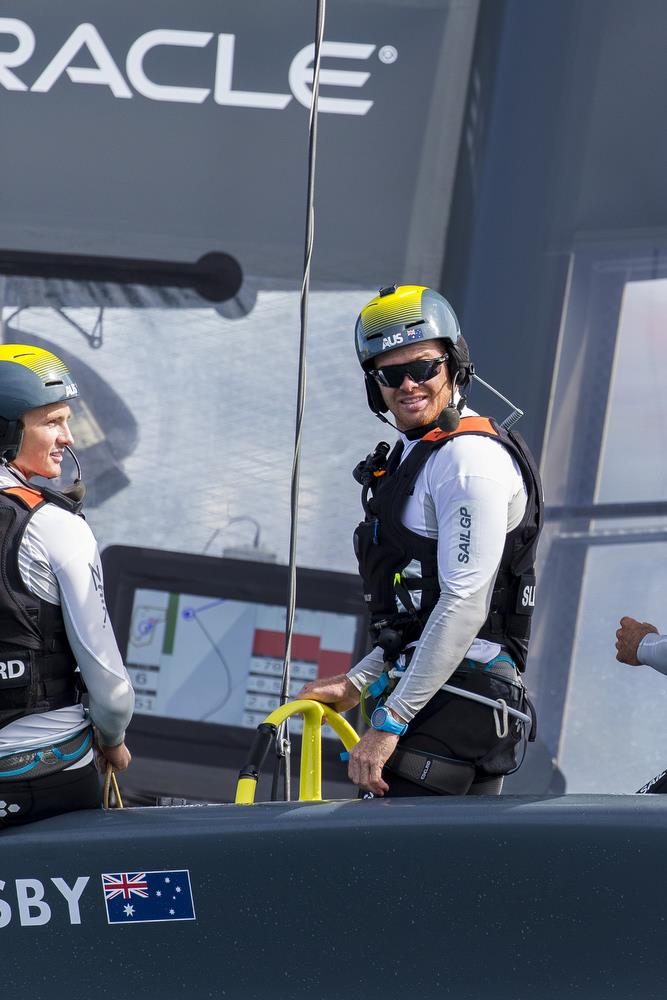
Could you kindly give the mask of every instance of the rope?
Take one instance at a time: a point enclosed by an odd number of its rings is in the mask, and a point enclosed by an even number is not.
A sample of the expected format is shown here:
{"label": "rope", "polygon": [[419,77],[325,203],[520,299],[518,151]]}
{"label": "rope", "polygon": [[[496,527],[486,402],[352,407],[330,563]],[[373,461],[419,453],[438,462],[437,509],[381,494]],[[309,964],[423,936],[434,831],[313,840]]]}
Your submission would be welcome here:
{"label": "rope", "polygon": [[123,809],[124,805],[120,793],[115,773],[111,763],[107,763],[104,785],[103,796],[103,808],[110,809],[110,796],[111,788],[113,788],[116,808]]}
{"label": "rope", "polygon": [[[306,349],[308,322],[308,303],[314,235],[314,191],[317,133],[317,121],[322,43],[324,34],[326,0],[317,0],[316,31],[312,96],[309,119],[308,174],[306,208],[306,227],[303,278],[300,299],[300,341],[294,449],[291,482],[289,565],[288,575],[289,579],[286,620],[284,662],[279,705],[284,705],[289,698],[291,651],[296,605],[296,557],[302,429],[306,387]],[[290,745],[288,720],[280,726],[276,739],[276,764],[274,770],[271,799],[275,802],[278,792],[278,784],[281,765],[285,761],[284,790],[284,800],[290,801],[290,769],[289,765]]]}

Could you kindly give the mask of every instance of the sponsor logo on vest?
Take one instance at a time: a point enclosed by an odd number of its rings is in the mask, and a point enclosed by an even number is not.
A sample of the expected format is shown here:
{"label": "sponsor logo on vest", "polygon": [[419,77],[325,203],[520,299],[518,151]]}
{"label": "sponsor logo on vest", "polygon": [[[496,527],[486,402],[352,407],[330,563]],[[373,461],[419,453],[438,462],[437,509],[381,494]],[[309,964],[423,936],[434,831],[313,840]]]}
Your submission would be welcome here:
{"label": "sponsor logo on vest", "polygon": [[0,682],[5,681],[13,681],[26,675],[26,667],[24,661],[15,659],[17,660],[0,661]]}
{"label": "sponsor logo on vest", "polygon": [[432,762],[431,758],[426,762],[420,775],[420,780],[423,781],[426,779],[431,768]]}
{"label": "sponsor logo on vest", "polygon": [[526,585],[523,590],[521,601],[522,608],[535,607],[535,585]]}
{"label": "sponsor logo on vest", "polygon": [[382,346],[383,350],[390,349],[404,343],[403,333],[398,332],[389,337],[384,337],[382,342]]}
{"label": "sponsor logo on vest", "polygon": [[469,562],[471,535],[472,517],[467,508],[462,506],[459,510],[459,525],[460,529],[459,538],[459,545],[458,562],[466,564]]}
{"label": "sponsor logo on vest", "polygon": [[[286,68],[287,81],[291,93],[236,90],[233,86],[236,34],[224,33],[159,28],[145,32],[132,42],[124,58],[125,75],[95,25],[88,23],[79,24],[47,63],[40,62],[41,73],[29,84],[26,71],[15,72],[31,59],[37,47],[35,32],[27,22],[12,17],[0,17],[0,35],[11,36],[0,43],[0,86],[9,91],[48,93],[65,73],[73,84],[104,86],[115,99],[132,99],[136,92],[149,100],[201,104],[212,94],[217,105],[282,111],[295,99],[306,108],[310,108],[312,97],[314,44],[306,45],[294,55]],[[154,50],[162,48],[206,49],[211,43],[215,50],[215,69],[211,87],[182,86],[156,81],[148,75]],[[324,41],[321,47],[322,56],[342,60],[367,61],[377,48],[375,43]],[[367,114],[375,102],[338,96],[319,96],[319,112],[362,116]],[[371,75],[368,71],[333,69],[326,66],[321,71],[321,84],[341,88],[362,88]],[[386,65],[396,61],[398,54],[391,46],[384,46],[378,53],[379,60]],[[396,55],[388,61],[386,57],[389,48]],[[43,51],[45,39],[40,39],[39,56]],[[83,60],[94,65],[76,65]],[[207,65],[212,61],[205,56]]]}

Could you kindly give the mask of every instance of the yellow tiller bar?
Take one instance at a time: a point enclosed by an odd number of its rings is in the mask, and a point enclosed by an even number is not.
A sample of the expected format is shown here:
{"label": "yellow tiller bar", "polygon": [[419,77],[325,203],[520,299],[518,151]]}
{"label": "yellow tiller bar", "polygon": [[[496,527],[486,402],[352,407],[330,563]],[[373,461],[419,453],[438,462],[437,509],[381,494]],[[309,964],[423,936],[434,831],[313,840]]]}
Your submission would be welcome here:
{"label": "yellow tiller bar", "polygon": [[248,762],[240,771],[235,800],[236,804],[253,804],[260,770],[279,727],[286,719],[294,715],[302,715],[304,720],[300,768],[299,801],[322,801],[321,783],[322,775],[321,757],[322,737],[321,733],[323,716],[339,738],[348,752],[359,740],[357,733],[343,717],[329,706],[316,701],[298,700],[286,704],[273,711],[258,727]]}

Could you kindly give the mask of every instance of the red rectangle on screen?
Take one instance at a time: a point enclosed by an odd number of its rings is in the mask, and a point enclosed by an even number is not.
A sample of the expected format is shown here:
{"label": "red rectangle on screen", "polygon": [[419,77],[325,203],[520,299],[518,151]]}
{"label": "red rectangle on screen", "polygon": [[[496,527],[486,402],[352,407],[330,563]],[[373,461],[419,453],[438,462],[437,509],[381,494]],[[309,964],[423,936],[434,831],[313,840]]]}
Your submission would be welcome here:
{"label": "red rectangle on screen", "polygon": [[260,629],[256,629],[253,644],[252,655],[257,656],[264,656],[282,659],[284,655],[284,634],[280,632],[276,631]]}
{"label": "red rectangle on screen", "polygon": [[347,672],[352,665],[352,654],[340,651],[321,649],[319,653],[318,666],[318,677],[325,677]]}
{"label": "red rectangle on screen", "polygon": [[[264,656],[281,659],[284,657],[284,651],[285,637],[283,632],[260,629],[256,629],[252,652],[254,656]],[[299,660],[312,663],[318,663],[320,650],[320,641],[319,636],[313,636],[294,634],[292,638],[291,656],[293,660]]]}

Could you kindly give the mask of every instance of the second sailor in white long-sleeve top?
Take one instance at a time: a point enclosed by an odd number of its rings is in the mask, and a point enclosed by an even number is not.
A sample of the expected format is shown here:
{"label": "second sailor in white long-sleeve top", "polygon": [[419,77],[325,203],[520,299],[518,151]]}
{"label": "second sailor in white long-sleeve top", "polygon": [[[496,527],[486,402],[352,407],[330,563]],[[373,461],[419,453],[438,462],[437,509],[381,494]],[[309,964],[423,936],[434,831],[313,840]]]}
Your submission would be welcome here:
{"label": "second sailor in white long-sleeve top", "polygon": [[[3,345],[0,349],[0,553],[2,576],[0,582],[0,799],[6,803],[0,827],[100,804],[99,782],[93,760],[93,726],[96,730],[99,754],[117,770],[127,767],[131,758],[124,741],[134,702],[133,690],[114,637],[105,602],[99,552],[92,532],[79,512],[81,498],[30,484],[32,477],[58,478],[64,453],[74,441],[69,428],[70,402],[79,392],[64,364],[50,352],[23,345]],[[81,687],[88,691],[88,710],[81,703]]]}

